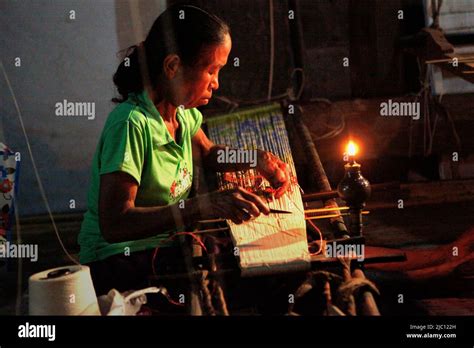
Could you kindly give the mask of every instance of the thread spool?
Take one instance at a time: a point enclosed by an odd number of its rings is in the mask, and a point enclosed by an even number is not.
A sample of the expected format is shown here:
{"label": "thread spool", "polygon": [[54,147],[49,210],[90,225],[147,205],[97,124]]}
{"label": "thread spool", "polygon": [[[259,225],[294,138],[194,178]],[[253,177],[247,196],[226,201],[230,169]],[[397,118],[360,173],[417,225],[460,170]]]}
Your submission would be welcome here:
{"label": "thread spool", "polygon": [[82,265],[73,265],[46,270],[32,275],[29,279],[29,315],[100,315],[98,303],[94,287],[92,281],[89,267]]}

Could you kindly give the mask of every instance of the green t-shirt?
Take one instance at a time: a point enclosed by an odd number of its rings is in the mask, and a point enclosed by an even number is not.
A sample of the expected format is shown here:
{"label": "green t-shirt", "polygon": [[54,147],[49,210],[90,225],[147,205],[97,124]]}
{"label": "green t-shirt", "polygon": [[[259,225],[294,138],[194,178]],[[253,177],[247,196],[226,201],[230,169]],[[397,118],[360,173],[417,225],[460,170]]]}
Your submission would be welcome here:
{"label": "green t-shirt", "polygon": [[201,127],[202,115],[197,109],[177,109],[177,119],[180,125],[177,144],[171,136],[161,116],[145,91],[141,93],[131,93],[126,101],[118,105],[110,114],[106,122],[93,158],[91,183],[88,194],[88,209],[85,214],[78,240],[80,247],[80,263],[87,263],[103,259],[115,254],[138,251],[153,248],[168,238],[168,231],[158,231],[156,236],[149,238],[112,244],[105,241],[99,228],[98,205],[100,175],[120,171],[130,174],[139,184],[135,202],[135,206],[160,206],[172,204],[188,197],[192,184],[193,168],[191,139]]}

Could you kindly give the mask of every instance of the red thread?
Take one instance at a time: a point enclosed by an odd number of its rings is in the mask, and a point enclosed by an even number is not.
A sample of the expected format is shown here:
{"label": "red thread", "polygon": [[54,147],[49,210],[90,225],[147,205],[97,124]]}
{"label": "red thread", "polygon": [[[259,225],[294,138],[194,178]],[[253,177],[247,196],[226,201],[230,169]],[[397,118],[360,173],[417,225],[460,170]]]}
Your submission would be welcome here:
{"label": "red thread", "polygon": [[[176,237],[182,235],[188,235],[198,242],[205,252],[208,253],[208,252],[205,246],[202,242],[194,233],[190,232],[179,232],[174,234],[165,240],[159,243],[157,247],[155,249],[152,258],[152,270],[154,275],[157,276],[155,265],[155,263],[156,257],[160,248],[160,244],[168,242],[172,240]],[[169,294],[166,297],[169,302],[170,303],[174,305],[181,306],[185,306],[183,305],[185,304],[174,301]]]}
{"label": "red thread", "polygon": [[310,224],[318,233],[320,237],[320,242],[319,249],[318,251],[314,253],[310,253],[310,256],[313,256],[318,254],[321,253],[322,249],[322,246],[323,238],[322,234],[320,230],[311,220],[307,220]]}

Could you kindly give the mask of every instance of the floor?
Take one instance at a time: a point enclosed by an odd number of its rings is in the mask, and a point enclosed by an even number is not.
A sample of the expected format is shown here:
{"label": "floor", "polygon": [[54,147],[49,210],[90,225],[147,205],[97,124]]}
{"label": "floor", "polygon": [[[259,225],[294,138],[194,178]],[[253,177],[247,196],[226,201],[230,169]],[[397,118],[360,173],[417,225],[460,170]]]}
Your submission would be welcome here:
{"label": "floor", "polygon": [[[367,239],[367,245],[394,248],[403,248],[407,250],[424,249],[453,242],[463,233],[474,226],[474,202],[461,202],[441,205],[429,205],[410,207],[403,209],[373,209],[367,219],[364,234]],[[464,275],[455,281],[436,283],[424,283],[412,284],[380,270],[367,270],[366,275],[377,284],[382,294],[378,302],[382,314],[389,315],[424,314],[431,315],[452,314],[465,315],[474,313],[474,279],[473,274]],[[0,315],[27,314],[27,292],[28,276],[36,272],[70,263],[59,243],[51,226],[46,218],[23,220],[21,227],[22,243],[37,243],[39,247],[39,257],[37,262],[24,261],[21,267],[21,276],[18,280],[18,265],[13,263],[9,265],[8,269],[4,266],[0,267]],[[58,216],[57,227],[70,253],[76,254],[78,249],[75,239],[80,226],[80,215]],[[404,295],[404,303],[398,303],[400,293]],[[17,291],[19,279],[21,283],[21,291]]]}

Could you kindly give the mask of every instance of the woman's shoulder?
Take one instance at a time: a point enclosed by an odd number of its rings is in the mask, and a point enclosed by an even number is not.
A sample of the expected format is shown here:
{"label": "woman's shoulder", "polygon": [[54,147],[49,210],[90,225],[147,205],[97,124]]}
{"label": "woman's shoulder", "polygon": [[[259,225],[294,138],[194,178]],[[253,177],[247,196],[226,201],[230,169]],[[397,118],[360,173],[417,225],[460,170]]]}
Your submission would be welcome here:
{"label": "woman's shoulder", "polygon": [[145,112],[140,106],[127,100],[117,105],[110,113],[105,124],[105,128],[109,128],[114,126],[127,123],[131,123],[141,129],[145,127],[147,120]]}

